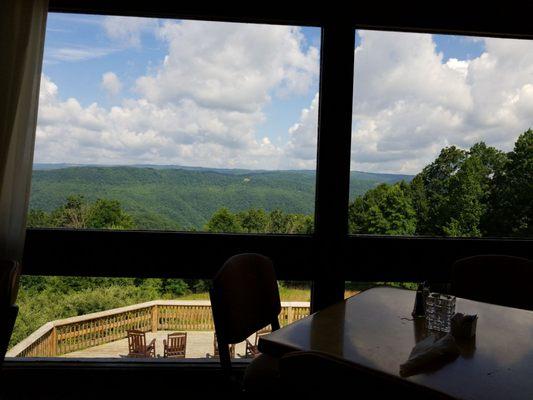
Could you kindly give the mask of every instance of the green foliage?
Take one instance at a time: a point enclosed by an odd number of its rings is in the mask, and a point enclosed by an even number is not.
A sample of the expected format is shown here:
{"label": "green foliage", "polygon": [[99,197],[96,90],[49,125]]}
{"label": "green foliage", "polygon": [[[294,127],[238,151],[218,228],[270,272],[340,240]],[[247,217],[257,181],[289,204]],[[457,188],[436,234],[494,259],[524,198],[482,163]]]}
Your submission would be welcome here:
{"label": "green foliage", "polygon": [[[234,213],[255,208],[268,213],[279,208],[285,213],[311,215],[314,211],[316,174],[312,171],[265,171],[188,169],[184,168],[130,167],[97,167],[85,166],[33,171],[30,204],[31,209],[44,211],[48,213],[62,205],[67,196],[83,196],[88,203],[94,203],[98,198],[118,200],[125,212],[129,214],[138,229],[183,230],[202,230],[214,213],[224,206]],[[384,182],[393,183],[410,177],[403,175],[351,172],[350,198],[354,198]],[[30,226],[52,226],[43,219]]]}
{"label": "green foliage", "polygon": [[266,232],[268,228],[269,217],[265,211],[261,209],[255,209],[253,208],[246,211],[242,211],[237,214],[237,218],[239,222],[243,232],[250,233],[262,233]]}
{"label": "green foliage", "polygon": [[415,233],[416,227],[416,214],[412,202],[407,184],[402,183],[392,185],[382,184],[360,197],[356,198],[349,208],[349,228],[351,233],[383,234],[388,235],[411,235]]}
{"label": "green foliage", "polygon": [[487,234],[491,236],[520,236],[533,237],[533,130],[529,129],[521,135],[516,142],[513,151],[507,154],[507,158],[505,164],[495,172],[492,188],[489,195],[488,204],[489,211],[484,221]]}
{"label": "green foliage", "polygon": [[213,215],[206,225],[205,228],[206,231],[218,233],[238,233],[242,231],[242,226],[241,226],[237,217],[226,208],[221,208],[213,214]]}
{"label": "green foliage", "polygon": [[243,233],[263,233],[286,234],[311,234],[313,230],[313,220],[311,216],[299,214],[289,214],[277,209],[267,214],[262,210],[252,209],[234,214],[226,208],[220,208],[211,218],[206,225],[205,229],[210,232]]}
{"label": "green foliage", "polygon": [[198,289],[205,292],[205,288],[199,284],[191,289],[185,280],[176,279],[106,278],[43,276],[22,276],[17,303],[20,310],[10,342],[10,346],[14,345],[47,322],[54,320],[96,312],[157,299],[170,299],[185,295]]}
{"label": "green foliage", "polygon": [[73,195],[67,197],[65,203],[61,205],[49,213],[42,210],[30,210],[27,223],[28,227],[62,227],[78,229],[83,228],[106,229],[131,229],[135,228],[132,217],[123,211],[120,202],[116,200],[98,199],[93,203],[88,203],[82,195]]}
{"label": "green foliage", "polygon": [[438,157],[409,183],[382,184],[358,197],[349,206],[349,226],[352,233],[403,235],[420,234],[418,235],[475,237],[486,236],[533,236],[533,132],[530,128],[519,137],[512,152],[506,154],[482,142],[474,144],[469,150],[462,150],[453,146],[442,149]]}

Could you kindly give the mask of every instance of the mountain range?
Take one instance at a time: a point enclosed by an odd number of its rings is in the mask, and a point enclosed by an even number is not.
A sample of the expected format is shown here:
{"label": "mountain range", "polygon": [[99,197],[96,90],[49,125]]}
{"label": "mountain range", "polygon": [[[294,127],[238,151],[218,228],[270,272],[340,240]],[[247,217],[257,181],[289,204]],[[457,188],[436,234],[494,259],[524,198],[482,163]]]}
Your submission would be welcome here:
{"label": "mountain range", "polygon": [[[62,205],[68,195],[83,195],[89,202],[101,198],[118,200],[141,229],[202,229],[213,213],[224,206],[234,212],[260,207],[268,212],[278,208],[288,213],[312,214],[314,210],[315,192],[315,170],[266,170],[222,169],[165,165],[145,165],[111,166],[60,164],[35,164],[32,179],[30,208],[50,211]],[[350,178],[350,200],[381,183],[394,183],[402,180],[411,181],[411,175],[386,174],[352,171]]]}

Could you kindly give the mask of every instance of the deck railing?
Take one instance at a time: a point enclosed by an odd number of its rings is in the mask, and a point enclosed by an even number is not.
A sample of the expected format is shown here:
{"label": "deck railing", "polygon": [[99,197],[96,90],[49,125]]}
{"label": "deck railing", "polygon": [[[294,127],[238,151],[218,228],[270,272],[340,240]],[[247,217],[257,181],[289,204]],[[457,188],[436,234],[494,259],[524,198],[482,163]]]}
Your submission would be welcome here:
{"label": "deck railing", "polygon": [[[187,301],[173,300],[156,300],[134,305],[48,322],[8,351],[5,357],[53,357],[125,338],[129,329],[156,332],[160,330],[191,331],[209,331],[214,330],[210,302],[206,300]],[[310,307],[308,302],[282,302],[282,309],[279,319],[282,326],[309,315]]]}

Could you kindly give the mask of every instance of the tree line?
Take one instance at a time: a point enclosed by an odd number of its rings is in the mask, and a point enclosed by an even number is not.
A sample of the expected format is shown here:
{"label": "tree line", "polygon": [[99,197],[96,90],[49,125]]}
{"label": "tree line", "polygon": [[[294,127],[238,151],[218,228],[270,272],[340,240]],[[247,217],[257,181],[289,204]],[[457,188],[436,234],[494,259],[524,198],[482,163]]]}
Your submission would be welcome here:
{"label": "tree line", "polygon": [[480,142],[465,150],[453,146],[442,149],[438,157],[428,165],[409,183],[403,181],[392,185],[382,184],[355,199],[349,206],[349,225],[351,233],[370,234],[448,236],[461,237],[533,237],[533,131],[530,129],[519,136],[512,151],[506,153]]}

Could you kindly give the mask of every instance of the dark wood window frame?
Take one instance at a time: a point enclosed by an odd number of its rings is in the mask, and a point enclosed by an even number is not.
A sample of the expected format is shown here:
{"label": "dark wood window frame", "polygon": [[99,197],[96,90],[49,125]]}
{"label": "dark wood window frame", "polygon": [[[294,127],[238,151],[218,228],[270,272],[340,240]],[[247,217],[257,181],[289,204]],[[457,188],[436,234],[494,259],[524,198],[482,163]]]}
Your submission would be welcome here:
{"label": "dark wood window frame", "polygon": [[528,20],[533,7],[525,5],[517,9],[486,8],[482,14],[473,6],[461,5],[462,13],[458,14],[456,9],[445,9],[435,12],[434,3],[426,7],[382,4],[358,7],[355,11],[311,6],[304,12],[298,7],[285,4],[281,7],[257,8],[237,6],[197,6],[156,0],[145,2],[127,2],[50,0],[50,11],[158,17],[319,26],[322,30],[319,122],[315,216],[315,231],[313,235],[248,235],[147,231],[109,231],[46,229],[28,229],[24,258],[24,273],[32,275],[122,276],[149,277],[210,278],[228,257],[239,252],[253,251],[269,255],[274,261],[279,279],[313,281],[312,304],[314,311],[342,299],[345,281],[406,281],[427,280],[442,282],[448,281],[450,264],[457,258],[478,253],[502,253],[533,258],[533,241],[525,239],[477,239],[348,235],[347,218],[349,179],[353,75],[354,29],[372,29],[533,39],[533,30]]}

